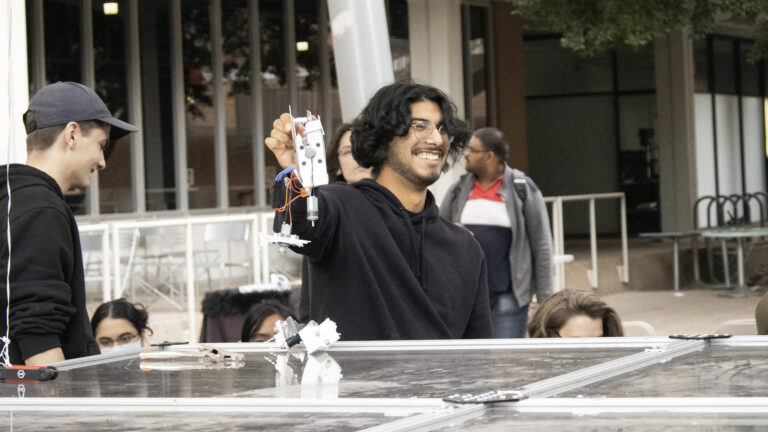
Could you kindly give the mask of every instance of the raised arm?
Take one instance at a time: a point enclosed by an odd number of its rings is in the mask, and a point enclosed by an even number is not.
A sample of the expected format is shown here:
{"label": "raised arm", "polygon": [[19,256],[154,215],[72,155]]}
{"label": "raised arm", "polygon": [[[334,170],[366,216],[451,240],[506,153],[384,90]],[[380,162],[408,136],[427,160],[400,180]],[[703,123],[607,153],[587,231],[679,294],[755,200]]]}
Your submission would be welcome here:
{"label": "raised arm", "polygon": [[282,113],[278,119],[274,120],[272,129],[269,136],[265,140],[266,146],[272,151],[281,167],[286,168],[295,165],[295,156],[293,140],[291,130],[291,115],[288,113]]}

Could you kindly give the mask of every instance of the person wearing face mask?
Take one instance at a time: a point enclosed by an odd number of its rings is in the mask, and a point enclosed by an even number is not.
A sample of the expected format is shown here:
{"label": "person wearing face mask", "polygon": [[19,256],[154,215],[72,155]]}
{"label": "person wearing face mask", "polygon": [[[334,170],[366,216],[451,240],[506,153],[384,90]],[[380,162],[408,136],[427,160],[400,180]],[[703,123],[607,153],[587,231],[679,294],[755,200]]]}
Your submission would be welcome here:
{"label": "person wearing face mask", "polygon": [[104,303],[97,308],[91,320],[91,326],[97,342],[102,353],[127,352],[134,352],[139,350],[147,344],[147,337],[153,333],[147,324],[148,320],[148,311],[140,304],[133,304],[123,299],[119,299]]}
{"label": "person wearing face mask", "polygon": [[576,337],[619,337],[624,335],[621,320],[615,310],[593,295],[582,290],[570,290],[566,289],[550,296],[538,308],[528,324],[528,333],[531,338]]}

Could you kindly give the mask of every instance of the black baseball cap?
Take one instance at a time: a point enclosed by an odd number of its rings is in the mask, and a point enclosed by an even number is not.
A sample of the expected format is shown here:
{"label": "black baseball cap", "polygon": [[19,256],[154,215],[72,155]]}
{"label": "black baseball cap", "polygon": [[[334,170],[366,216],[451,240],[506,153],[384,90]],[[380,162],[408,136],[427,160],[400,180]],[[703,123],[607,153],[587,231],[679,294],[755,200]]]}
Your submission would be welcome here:
{"label": "black baseball cap", "polygon": [[[130,124],[113,117],[101,98],[90,87],[74,82],[59,82],[45,86],[31,98],[28,110],[23,116],[26,132],[28,134],[36,130],[52,126],[61,125],[71,122],[97,120],[111,125],[110,132],[110,140],[116,140],[132,132],[138,132],[137,128]],[[31,119],[26,115],[34,111],[34,115]]]}

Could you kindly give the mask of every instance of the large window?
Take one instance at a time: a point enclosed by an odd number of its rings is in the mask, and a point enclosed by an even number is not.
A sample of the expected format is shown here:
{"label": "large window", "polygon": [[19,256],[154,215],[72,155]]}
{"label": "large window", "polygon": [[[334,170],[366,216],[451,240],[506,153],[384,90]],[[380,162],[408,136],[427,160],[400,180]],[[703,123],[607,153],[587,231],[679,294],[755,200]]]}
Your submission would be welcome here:
{"label": "large window", "polygon": [[214,103],[214,75],[212,63],[211,17],[210,0],[186,0],[181,10],[182,14],[183,62],[185,97],[185,116],[187,147],[187,176],[189,191],[189,205],[190,209],[215,207],[217,203],[216,187],[215,130],[216,113]]}
{"label": "large window", "polygon": [[462,20],[464,53],[465,95],[465,109],[466,117],[473,129],[489,126],[495,122],[490,117],[496,112],[491,102],[494,91],[490,86],[494,83],[491,71],[490,9],[488,6],[462,5]]}
{"label": "large window", "polygon": [[[560,195],[624,191],[627,199],[627,222],[629,232],[655,231],[660,230],[658,160],[653,48],[625,49],[584,57],[561,47],[558,36],[536,33],[525,37],[525,62],[526,68],[528,137],[531,175],[548,195]],[[618,232],[618,207],[613,203],[599,203],[611,208],[598,213],[600,231],[608,233]],[[585,213],[575,212],[575,216],[564,222],[567,233],[580,234],[588,224]],[[558,167],[557,175],[553,175],[552,167]]]}
{"label": "large window", "polygon": [[764,61],[752,62],[748,60],[748,54],[753,42],[745,39],[714,35],[694,42],[695,76],[695,106],[697,150],[696,154],[697,170],[699,174],[698,196],[715,195],[748,194],[765,190],[767,184],[766,165],[765,105],[766,101],[766,69]]}
{"label": "large window", "polygon": [[[277,171],[277,164],[269,151],[264,152],[264,134],[268,134],[273,120],[290,105],[298,112],[308,109],[322,116],[328,139],[341,121],[339,97],[333,65],[333,49],[326,1],[310,0],[171,0],[135,1],[27,0],[30,96],[45,84],[61,80],[77,81],[92,85],[116,117],[139,124],[141,130],[117,142],[91,193],[66,197],[77,214],[107,214],[252,206],[266,201],[267,192]],[[388,0],[387,7],[394,69],[398,80],[410,77],[406,0]],[[259,55],[251,55],[255,46]]]}
{"label": "large window", "polygon": [[[128,108],[126,35],[128,27],[126,1],[116,1],[117,10],[110,10],[105,14],[102,2],[94,2],[92,8],[95,90],[117,118],[128,122]],[[108,169],[99,173],[99,207],[101,213],[120,213],[133,211],[133,185],[131,179],[131,138],[127,136],[112,144],[112,151],[107,160]]]}
{"label": "large window", "polygon": [[152,1],[142,5],[139,9],[139,37],[140,59],[130,58],[131,62],[139,62],[140,67],[141,97],[140,101],[132,101],[141,105],[142,130],[138,132],[142,134],[143,142],[146,211],[172,210],[177,208],[176,183],[174,160],[174,129],[171,121],[173,114],[171,103],[171,64],[172,56],[171,47],[170,10],[168,2]]}

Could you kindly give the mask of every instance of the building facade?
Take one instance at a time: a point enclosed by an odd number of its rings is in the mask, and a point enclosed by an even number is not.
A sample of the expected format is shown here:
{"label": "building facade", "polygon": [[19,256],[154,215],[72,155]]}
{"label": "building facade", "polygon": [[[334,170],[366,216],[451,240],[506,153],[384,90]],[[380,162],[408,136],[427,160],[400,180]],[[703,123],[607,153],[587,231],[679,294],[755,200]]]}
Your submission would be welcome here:
{"label": "building facade", "polygon": [[[449,94],[472,127],[495,126],[504,131],[511,144],[509,163],[531,174],[546,196],[622,191],[627,194],[629,227],[632,232],[687,229],[693,226],[693,204],[702,195],[766,192],[766,70],[764,62],[747,62],[751,31],[723,23],[712,36],[694,40],[681,30],[639,50],[616,50],[585,59],[561,47],[557,35],[527,25],[506,2],[446,0],[383,0],[395,80],[410,79],[439,87]],[[95,218],[216,209],[223,210],[263,206],[277,166],[262,142],[274,119],[290,105],[299,111],[308,109],[321,115],[327,132],[342,123],[327,0],[25,0],[29,95],[45,84],[61,80],[80,81],[95,88],[116,116],[137,125],[141,130],[118,144],[90,192],[69,198],[78,214]],[[599,210],[599,226],[602,233],[618,232],[618,205],[609,203]],[[586,210],[569,212],[565,222],[566,234],[586,231]],[[463,171],[461,162],[432,188],[438,198]]]}

